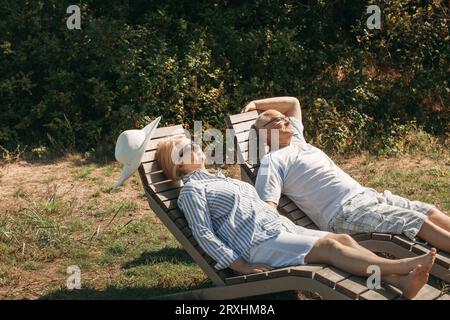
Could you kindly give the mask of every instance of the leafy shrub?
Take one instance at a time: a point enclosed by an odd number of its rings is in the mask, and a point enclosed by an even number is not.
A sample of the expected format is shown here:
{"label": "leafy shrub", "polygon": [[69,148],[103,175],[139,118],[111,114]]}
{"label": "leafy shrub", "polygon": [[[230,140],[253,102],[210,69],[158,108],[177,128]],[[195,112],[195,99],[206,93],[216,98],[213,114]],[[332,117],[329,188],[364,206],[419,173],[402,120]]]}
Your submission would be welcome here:
{"label": "leafy shrub", "polygon": [[[209,127],[224,128],[224,116],[238,112],[244,104],[253,99],[279,95],[291,95],[300,98],[307,123],[306,128],[312,140],[325,148],[339,152],[355,151],[380,147],[393,136],[391,128],[414,120],[428,132],[440,135],[448,134],[449,112],[448,64],[449,42],[447,22],[448,8],[438,1],[396,0],[362,1],[352,0],[329,2],[319,0],[301,2],[264,0],[237,2],[227,1],[176,0],[84,1],[81,5],[81,30],[67,30],[66,25],[68,1],[46,0],[6,0],[0,15],[0,145],[8,151],[25,144],[32,150],[48,147],[60,152],[75,150],[111,154],[118,134],[125,129],[142,126],[156,116],[163,115],[162,125],[180,123],[191,129],[193,120],[201,120]],[[368,30],[365,25],[367,17],[365,7],[373,3],[382,7],[382,30]]]}

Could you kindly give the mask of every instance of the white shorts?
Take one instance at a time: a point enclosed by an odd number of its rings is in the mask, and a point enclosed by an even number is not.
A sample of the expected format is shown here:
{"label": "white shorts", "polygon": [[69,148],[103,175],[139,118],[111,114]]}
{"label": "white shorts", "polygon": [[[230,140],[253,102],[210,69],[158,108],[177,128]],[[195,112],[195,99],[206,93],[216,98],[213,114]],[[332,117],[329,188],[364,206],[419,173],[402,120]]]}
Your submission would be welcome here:
{"label": "white shorts", "polygon": [[311,250],[319,239],[329,234],[328,232],[308,229],[300,227],[297,233],[292,233],[283,231],[275,237],[265,241],[255,247],[250,249],[249,254],[250,258],[249,263],[259,263],[268,265],[277,268],[305,264],[304,260],[306,256]]}

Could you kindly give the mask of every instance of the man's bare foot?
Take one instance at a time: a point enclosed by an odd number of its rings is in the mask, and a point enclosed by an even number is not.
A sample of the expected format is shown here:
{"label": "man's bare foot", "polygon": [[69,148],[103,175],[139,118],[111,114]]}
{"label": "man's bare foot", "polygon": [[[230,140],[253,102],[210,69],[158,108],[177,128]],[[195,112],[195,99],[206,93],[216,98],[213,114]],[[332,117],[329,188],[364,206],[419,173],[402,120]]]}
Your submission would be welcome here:
{"label": "man's bare foot", "polygon": [[437,252],[435,248],[432,248],[429,253],[419,256],[411,258],[408,258],[404,259],[406,264],[408,265],[408,269],[411,271],[415,269],[418,265],[420,265],[426,268],[428,272],[430,271],[434,263],[436,256],[436,252]]}
{"label": "man's bare foot", "polygon": [[409,275],[405,277],[405,282],[402,289],[403,297],[406,299],[413,299],[424,285],[428,282],[429,274],[427,267],[419,265],[413,270],[409,274]]}

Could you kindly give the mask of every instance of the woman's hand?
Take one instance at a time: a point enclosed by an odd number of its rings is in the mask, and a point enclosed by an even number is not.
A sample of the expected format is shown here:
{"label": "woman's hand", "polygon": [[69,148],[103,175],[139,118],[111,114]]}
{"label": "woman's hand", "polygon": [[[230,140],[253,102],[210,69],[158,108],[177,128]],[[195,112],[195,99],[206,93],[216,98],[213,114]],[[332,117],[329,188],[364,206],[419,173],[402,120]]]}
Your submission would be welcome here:
{"label": "woman's hand", "polygon": [[253,101],[249,103],[241,110],[241,113],[249,112],[252,111],[257,110],[256,105]]}
{"label": "woman's hand", "polygon": [[252,264],[248,263],[244,260],[242,258],[238,258],[237,260],[230,265],[230,268],[235,271],[241,274],[259,273],[269,271],[273,269],[272,267],[267,265],[261,264]]}

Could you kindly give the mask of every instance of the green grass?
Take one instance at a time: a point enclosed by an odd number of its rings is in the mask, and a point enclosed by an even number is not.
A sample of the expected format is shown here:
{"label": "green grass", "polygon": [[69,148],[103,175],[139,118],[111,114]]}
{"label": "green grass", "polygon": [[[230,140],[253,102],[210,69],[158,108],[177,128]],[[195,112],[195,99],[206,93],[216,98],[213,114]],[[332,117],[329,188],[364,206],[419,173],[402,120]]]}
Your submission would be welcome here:
{"label": "green grass", "polygon": [[450,170],[443,165],[441,166],[435,166],[428,168],[399,170],[401,169],[392,169],[386,172],[378,172],[371,178],[369,183],[374,187],[380,189],[388,189],[395,194],[399,194],[407,198],[435,204],[442,209],[446,211],[450,211],[450,200],[449,196],[450,184]]}
{"label": "green grass", "polygon": [[95,164],[86,164],[88,165],[83,165],[74,169],[73,170],[74,177],[77,179],[84,179],[88,177],[89,177],[93,170],[94,170],[99,166]]}

